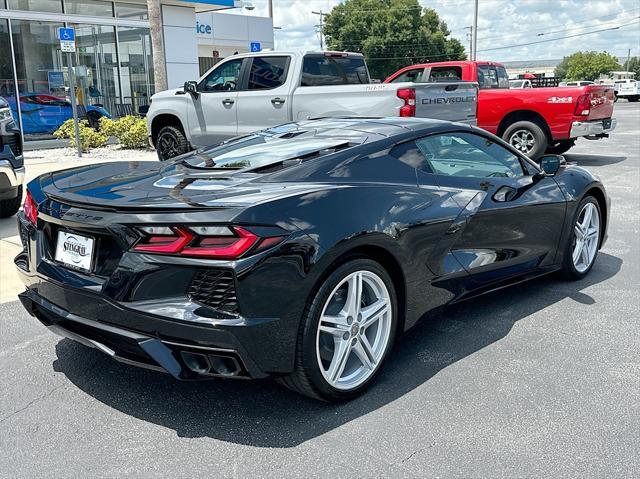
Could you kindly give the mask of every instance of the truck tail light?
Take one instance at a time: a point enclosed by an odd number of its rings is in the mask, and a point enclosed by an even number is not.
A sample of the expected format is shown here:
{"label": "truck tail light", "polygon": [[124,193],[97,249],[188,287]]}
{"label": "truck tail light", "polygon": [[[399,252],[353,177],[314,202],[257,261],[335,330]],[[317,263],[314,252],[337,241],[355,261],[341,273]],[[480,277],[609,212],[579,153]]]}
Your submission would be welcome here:
{"label": "truck tail light", "polygon": [[29,190],[27,191],[23,207],[24,214],[26,219],[33,225],[37,225],[37,219],[38,213],[37,206]]}
{"label": "truck tail light", "polygon": [[397,97],[404,101],[404,105],[400,109],[400,117],[415,117],[416,113],[416,97],[414,88],[403,88],[397,90]]}
{"label": "truck tail light", "polygon": [[252,249],[257,252],[270,248],[284,240],[285,236],[270,236],[263,238],[245,228],[237,226],[228,227],[224,226],[150,226],[152,227],[137,227],[144,235],[134,247],[134,251],[149,253],[216,259],[235,259],[239,258]]}
{"label": "truck tail light", "polygon": [[590,113],[590,109],[591,105],[590,100],[590,94],[582,94],[577,97],[576,105],[575,107],[574,114],[577,116],[588,116]]}

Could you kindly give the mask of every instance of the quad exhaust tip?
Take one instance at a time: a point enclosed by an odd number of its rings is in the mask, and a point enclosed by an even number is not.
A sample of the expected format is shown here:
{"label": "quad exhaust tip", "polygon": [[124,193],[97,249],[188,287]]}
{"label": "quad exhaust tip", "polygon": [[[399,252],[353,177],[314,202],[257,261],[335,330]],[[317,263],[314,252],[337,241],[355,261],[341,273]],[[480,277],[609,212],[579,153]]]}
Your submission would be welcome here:
{"label": "quad exhaust tip", "polygon": [[242,375],[242,367],[236,358],[228,355],[208,354],[198,353],[187,351],[181,351],[180,353],[185,365],[192,371],[201,375],[210,375],[224,377],[234,377]]}

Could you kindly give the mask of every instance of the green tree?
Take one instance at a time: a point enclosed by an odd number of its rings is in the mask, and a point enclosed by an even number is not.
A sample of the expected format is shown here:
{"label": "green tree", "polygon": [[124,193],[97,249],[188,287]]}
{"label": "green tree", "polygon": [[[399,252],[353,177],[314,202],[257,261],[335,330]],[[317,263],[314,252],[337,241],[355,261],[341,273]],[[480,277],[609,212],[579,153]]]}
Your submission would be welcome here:
{"label": "green tree", "polygon": [[602,74],[607,74],[614,70],[622,69],[616,57],[604,52],[586,51],[588,52],[577,52],[563,59],[555,69],[555,76],[568,80],[595,80]]}
{"label": "green tree", "polygon": [[640,81],[640,58],[638,57],[631,57],[629,60],[628,64],[626,67],[628,71],[636,73],[635,78]]}
{"label": "green tree", "polygon": [[462,60],[466,59],[464,48],[458,40],[451,38],[446,23],[441,20],[435,10],[428,8],[423,9],[417,0],[348,0],[334,7],[328,16],[323,30],[329,49],[360,52],[365,55],[370,72],[373,78],[383,79],[400,68],[415,63],[431,61]]}

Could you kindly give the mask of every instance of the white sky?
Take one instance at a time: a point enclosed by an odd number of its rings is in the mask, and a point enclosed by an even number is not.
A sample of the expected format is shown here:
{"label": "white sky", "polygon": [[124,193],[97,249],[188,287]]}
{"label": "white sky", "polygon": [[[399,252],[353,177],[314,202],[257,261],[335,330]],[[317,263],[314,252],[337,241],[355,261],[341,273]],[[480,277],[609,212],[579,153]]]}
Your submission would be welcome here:
{"label": "white sky", "polygon": [[[605,50],[616,56],[626,57],[628,47],[632,56],[640,56],[640,0],[479,0],[478,43],[478,59],[505,61],[558,59],[579,50]],[[274,10],[274,25],[283,28],[275,31],[275,49],[300,49],[319,48],[319,39],[313,28],[320,19],[310,11],[328,11],[341,0],[273,0]],[[472,25],[474,0],[420,0],[422,6],[434,8],[446,22],[453,36],[459,39],[467,49],[469,44],[464,27]],[[255,10],[238,9],[230,13],[242,13],[250,15],[267,16],[267,0],[251,0]],[[563,37],[569,35],[577,36],[528,46],[514,46],[520,44]],[[585,35],[581,34],[617,26],[621,28]],[[510,47],[505,49],[489,50],[496,47]]]}

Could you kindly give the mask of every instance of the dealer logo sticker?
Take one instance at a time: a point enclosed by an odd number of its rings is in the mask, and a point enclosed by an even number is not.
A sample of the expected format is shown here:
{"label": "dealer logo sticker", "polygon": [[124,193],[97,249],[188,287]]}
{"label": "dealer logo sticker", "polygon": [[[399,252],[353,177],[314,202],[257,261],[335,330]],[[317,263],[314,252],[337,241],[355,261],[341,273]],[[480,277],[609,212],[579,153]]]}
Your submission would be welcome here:
{"label": "dealer logo sticker", "polygon": [[548,104],[549,103],[572,103],[574,97],[570,96],[566,97],[560,97],[554,96],[547,99]]}
{"label": "dealer logo sticker", "polygon": [[78,242],[77,238],[73,236],[68,236],[63,245],[63,249],[67,255],[74,263],[79,264],[84,257],[88,256],[88,254],[86,246]]}

